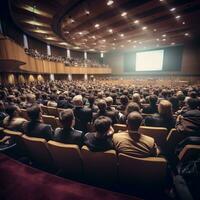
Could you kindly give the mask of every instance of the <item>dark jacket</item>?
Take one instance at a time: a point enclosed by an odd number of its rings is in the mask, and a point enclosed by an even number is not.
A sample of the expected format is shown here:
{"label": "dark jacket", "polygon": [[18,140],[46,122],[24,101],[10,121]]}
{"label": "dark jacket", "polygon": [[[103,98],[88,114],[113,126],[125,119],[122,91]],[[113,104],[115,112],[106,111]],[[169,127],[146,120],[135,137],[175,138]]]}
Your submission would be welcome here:
{"label": "dark jacket", "polygon": [[96,137],[96,133],[94,132],[90,132],[86,134],[84,138],[84,144],[92,151],[96,151],[96,152],[100,151],[104,151],[108,150],[113,149],[112,137],[111,136],[103,137],[105,138],[100,138]]}
{"label": "dark jacket", "polygon": [[112,120],[112,124],[115,124],[119,122],[118,113],[118,111],[109,111],[105,110],[107,111],[100,111],[96,114],[94,115],[93,119],[95,122],[95,118],[96,119],[100,116],[104,116],[108,117]]}
{"label": "dark jacket", "polygon": [[66,130],[62,128],[57,128],[55,131],[54,137],[53,140],[59,142],[67,144],[76,144],[80,146],[81,147],[83,143],[83,133],[80,131],[76,130],[72,128],[68,130]]}
{"label": "dark jacket", "polygon": [[87,127],[88,123],[92,121],[92,110],[88,108],[84,107],[75,107],[73,110],[75,118],[75,124],[74,128],[83,132],[84,133],[88,132],[87,131]]}
{"label": "dark jacket", "polygon": [[45,124],[41,122],[37,121],[35,122],[25,122],[23,125],[23,131],[27,136],[34,137],[43,138],[47,140],[47,141],[51,139],[52,139],[53,135],[53,131],[51,125]]}
{"label": "dark jacket", "polygon": [[164,118],[158,114],[156,114],[152,116],[147,116],[144,120],[143,125],[148,126],[163,127],[167,128],[169,131],[173,128],[175,127],[175,123],[176,123],[175,119],[173,117],[171,118]]}

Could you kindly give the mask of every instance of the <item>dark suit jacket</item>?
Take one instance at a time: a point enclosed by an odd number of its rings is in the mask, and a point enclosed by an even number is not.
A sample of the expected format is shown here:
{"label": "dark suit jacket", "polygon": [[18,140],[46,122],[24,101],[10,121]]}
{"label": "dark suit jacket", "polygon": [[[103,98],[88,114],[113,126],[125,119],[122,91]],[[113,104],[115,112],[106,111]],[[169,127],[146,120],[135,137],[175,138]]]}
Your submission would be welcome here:
{"label": "dark suit jacket", "polygon": [[64,130],[63,128],[57,128],[55,131],[54,137],[53,140],[55,140],[55,141],[67,144],[76,144],[80,146],[81,147],[83,143],[83,133],[80,131],[76,130],[72,128],[68,130]]}
{"label": "dark suit jacket", "polygon": [[43,138],[47,140],[48,140],[52,139],[53,133],[51,125],[45,124],[38,121],[36,122],[25,122],[23,125],[23,131],[27,136],[34,137]]}
{"label": "dark suit jacket", "polygon": [[59,100],[57,103],[57,107],[60,108],[69,109],[67,108],[72,108],[74,107],[70,104],[69,103],[67,100]]}
{"label": "dark suit jacket", "polygon": [[87,133],[84,138],[84,144],[92,151],[104,151],[108,150],[113,149],[112,137],[98,138],[95,136],[97,134],[94,132],[89,132],[91,133]]}
{"label": "dark suit jacket", "polygon": [[107,110],[103,112],[100,111],[96,114],[94,115],[93,119],[95,122],[95,118],[96,119],[100,116],[105,116],[109,117],[112,121],[112,124],[115,124],[119,122],[118,115],[118,111],[107,111]]}
{"label": "dark suit jacket", "polygon": [[158,113],[158,109],[156,104],[156,106],[147,105],[149,106],[144,106],[142,112],[143,113],[147,114],[151,114]]}
{"label": "dark suit jacket", "polygon": [[74,128],[78,130],[83,131],[83,133],[86,133],[87,131],[87,127],[88,123],[92,121],[92,110],[88,108],[84,107],[76,107],[72,110],[74,111],[75,120],[75,124]]}
{"label": "dark suit jacket", "polygon": [[143,124],[146,126],[164,127],[168,129],[169,131],[176,126],[175,125],[176,122],[174,118],[163,118],[158,114],[156,114],[152,116],[147,116],[144,121]]}

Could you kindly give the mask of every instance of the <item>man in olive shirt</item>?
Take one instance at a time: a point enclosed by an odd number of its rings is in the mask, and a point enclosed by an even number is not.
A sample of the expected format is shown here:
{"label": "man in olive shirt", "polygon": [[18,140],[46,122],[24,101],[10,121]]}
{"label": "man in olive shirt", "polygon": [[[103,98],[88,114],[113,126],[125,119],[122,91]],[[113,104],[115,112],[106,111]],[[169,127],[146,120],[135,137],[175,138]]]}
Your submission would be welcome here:
{"label": "man in olive shirt", "polygon": [[128,115],[127,120],[127,131],[114,134],[113,137],[113,143],[117,152],[119,153],[123,153],[134,157],[138,157],[142,158],[146,157],[157,156],[159,152],[159,151],[156,144],[155,145],[154,139],[148,136],[139,133],[138,131],[140,126],[143,119],[140,113],[136,112],[132,112]]}

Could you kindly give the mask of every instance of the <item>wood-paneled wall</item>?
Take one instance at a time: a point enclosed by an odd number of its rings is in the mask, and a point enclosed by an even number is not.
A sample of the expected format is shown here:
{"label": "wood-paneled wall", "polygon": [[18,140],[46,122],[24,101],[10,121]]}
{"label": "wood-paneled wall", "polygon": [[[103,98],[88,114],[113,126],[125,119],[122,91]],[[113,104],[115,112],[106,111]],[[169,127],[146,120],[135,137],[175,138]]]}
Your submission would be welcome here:
{"label": "wood-paneled wall", "polygon": [[10,39],[6,38],[2,38],[4,39],[0,39],[0,59],[7,60],[5,59],[12,60],[17,60],[26,63],[25,65],[20,66],[18,70],[15,71],[22,71],[38,73],[43,73],[64,74],[111,74],[111,68],[102,68],[82,67],[66,67],[63,63],[47,61],[34,58],[25,54],[24,49],[20,46]]}

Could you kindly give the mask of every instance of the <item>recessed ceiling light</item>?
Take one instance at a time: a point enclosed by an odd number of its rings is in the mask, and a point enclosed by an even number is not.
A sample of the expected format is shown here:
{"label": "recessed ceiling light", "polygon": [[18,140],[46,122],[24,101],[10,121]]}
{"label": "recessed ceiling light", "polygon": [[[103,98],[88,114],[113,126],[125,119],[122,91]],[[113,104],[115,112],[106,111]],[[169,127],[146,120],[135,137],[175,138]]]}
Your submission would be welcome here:
{"label": "recessed ceiling light", "polygon": [[173,43],[172,41],[171,45],[175,45],[174,41]]}
{"label": "recessed ceiling light", "polygon": [[92,38],[95,39],[97,38],[93,35]]}
{"label": "recessed ceiling light", "polygon": [[185,25],[185,21],[183,21],[182,24]]}
{"label": "recessed ceiling light", "polygon": [[125,47],[123,46],[125,45],[121,45],[121,48]]}
{"label": "recessed ceiling light", "polygon": [[134,22],[135,24],[139,24],[139,20],[135,20]]}
{"label": "recessed ceiling light", "polygon": [[135,43],[137,43],[136,39],[134,42]]}
{"label": "recessed ceiling light", "polygon": [[128,40],[128,43],[132,42],[130,41],[132,40]]}
{"label": "recessed ceiling light", "polygon": [[144,26],[143,25],[142,30],[146,30],[147,28],[148,27]]}
{"label": "recessed ceiling light", "polygon": [[109,29],[108,32],[113,33],[113,30],[111,29]]}
{"label": "recessed ceiling light", "polygon": [[99,24],[95,24],[94,26],[95,28],[99,28],[100,25]]}
{"label": "recessed ceiling light", "polygon": [[120,34],[121,37],[124,37],[124,34]]}
{"label": "recessed ceiling light", "polygon": [[177,9],[173,7],[173,8],[170,9],[171,12],[173,12]]}
{"label": "recessed ceiling light", "polygon": [[65,31],[64,33],[69,34],[69,31]]}
{"label": "recessed ceiling light", "polygon": [[127,16],[127,12],[122,12],[124,13],[121,13],[122,18],[123,17]]}
{"label": "recessed ceiling light", "polygon": [[161,39],[157,38],[156,41],[159,41]]}
{"label": "recessed ceiling light", "polygon": [[188,36],[189,36],[189,33],[186,33],[183,35]]}
{"label": "recessed ceiling light", "polygon": [[162,41],[166,41],[165,37],[164,39],[163,37]]}
{"label": "recessed ceiling light", "polygon": [[166,34],[163,34],[162,37],[166,37]]}
{"label": "recessed ceiling light", "polygon": [[86,15],[89,15],[90,13],[89,9],[88,11],[87,9],[85,12]]}
{"label": "recessed ceiling light", "polygon": [[114,38],[114,41],[116,41],[116,38]]}
{"label": "recessed ceiling light", "polygon": [[139,43],[140,44],[142,44],[141,40]]}
{"label": "recessed ceiling light", "polygon": [[174,18],[179,19],[180,19],[180,17],[182,16],[178,15]]}
{"label": "recessed ceiling light", "polygon": [[115,43],[112,43],[113,46],[115,46]]}
{"label": "recessed ceiling light", "polygon": [[80,32],[79,31],[79,35],[82,35],[84,33]]}
{"label": "recessed ceiling light", "polygon": [[154,32],[158,31],[156,30],[158,29],[153,29]]}
{"label": "recessed ceiling light", "polygon": [[106,42],[105,38],[104,40],[103,38],[102,42]]}
{"label": "recessed ceiling light", "polygon": [[108,6],[110,6],[115,2],[112,0],[108,0],[107,3]]}

